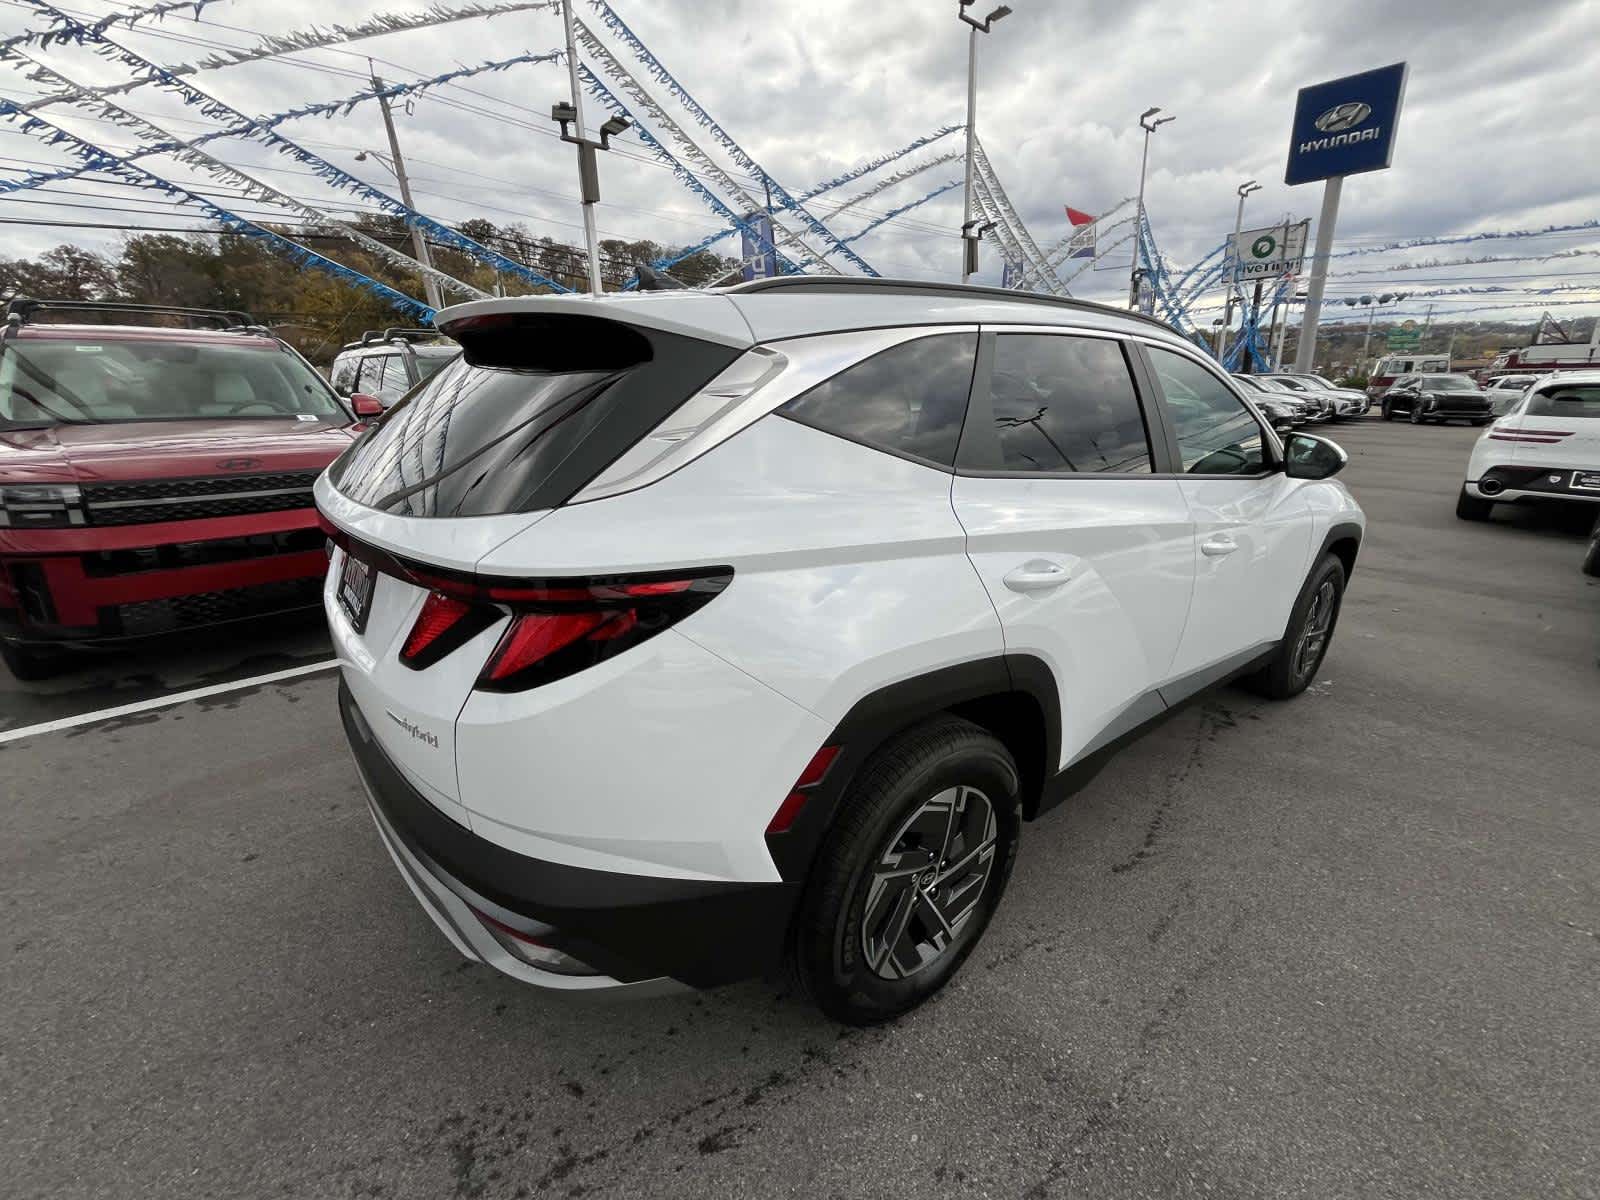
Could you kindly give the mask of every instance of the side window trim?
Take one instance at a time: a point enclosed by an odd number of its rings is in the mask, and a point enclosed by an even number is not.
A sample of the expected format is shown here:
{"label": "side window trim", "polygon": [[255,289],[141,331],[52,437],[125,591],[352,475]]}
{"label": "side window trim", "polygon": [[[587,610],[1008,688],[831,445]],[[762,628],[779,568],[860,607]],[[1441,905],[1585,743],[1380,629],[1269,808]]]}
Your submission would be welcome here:
{"label": "side window trim", "polygon": [[[1174,477],[1193,479],[1263,479],[1282,471],[1284,461],[1282,444],[1268,422],[1263,421],[1237,384],[1199,354],[1181,347],[1140,337],[1137,341],[1139,356],[1144,362],[1164,425],[1168,429],[1174,453]],[[1182,471],[1176,431],[1157,373],[1147,351],[1151,346],[1188,359],[1208,373],[1241,403],[1261,431],[1265,466],[1262,471],[1249,475],[1231,474],[1190,473]]]}
{"label": "side window trim", "polygon": [[[957,453],[955,474],[966,477],[1016,479],[1119,479],[1123,481],[1171,477],[1178,461],[1175,435],[1167,423],[1159,394],[1152,385],[1153,374],[1141,351],[1130,338],[1104,330],[1090,328],[1006,324],[982,325],[973,388],[967,411],[967,419]],[[1107,473],[1088,471],[1026,471],[989,468],[981,465],[999,458],[994,428],[992,375],[997,337],[1000,333],[1100,338],[1120,344],[1144,424],[1151,454],[1151,472]]]}

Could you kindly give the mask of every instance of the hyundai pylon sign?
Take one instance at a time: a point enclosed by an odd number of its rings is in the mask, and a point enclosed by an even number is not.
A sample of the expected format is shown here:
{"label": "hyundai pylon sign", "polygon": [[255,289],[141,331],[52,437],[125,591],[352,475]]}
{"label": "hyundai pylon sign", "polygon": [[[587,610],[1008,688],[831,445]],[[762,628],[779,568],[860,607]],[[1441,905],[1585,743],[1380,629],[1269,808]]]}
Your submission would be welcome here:
{"label": "hyundai pylon sign", "polygon": [[1286,185],[1303,184],[1333,177],[1384,169],[1391,165],[1395,134],[1406,82],[1407,66],[1404,62],[1300,89],[1298,95],[1285,178]]}

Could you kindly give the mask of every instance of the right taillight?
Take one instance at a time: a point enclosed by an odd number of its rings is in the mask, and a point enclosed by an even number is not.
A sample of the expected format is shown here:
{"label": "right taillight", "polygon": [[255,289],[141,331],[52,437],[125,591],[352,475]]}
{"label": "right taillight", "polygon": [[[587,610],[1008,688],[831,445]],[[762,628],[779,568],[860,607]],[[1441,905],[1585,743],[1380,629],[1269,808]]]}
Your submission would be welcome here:
{"label": "right taillight", "polygon": [[726,586],[733,575],[730,568],[616,577],[526,581],[437,574],[428,568],[397,564],[411,581],[430,590],[400,651],[401,662],[418,669],[430,666],[509,613],[511,619],[478,676],[476,688],[500,692],[522,691],[575,673],[644,642],[703,606]]}

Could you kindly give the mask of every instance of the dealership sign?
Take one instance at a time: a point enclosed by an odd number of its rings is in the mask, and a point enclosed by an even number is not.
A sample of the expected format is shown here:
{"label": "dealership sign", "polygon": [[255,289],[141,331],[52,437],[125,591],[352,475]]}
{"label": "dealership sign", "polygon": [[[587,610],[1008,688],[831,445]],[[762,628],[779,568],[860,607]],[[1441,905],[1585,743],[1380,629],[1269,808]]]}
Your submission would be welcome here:
{"label": "dealership sign", "polygon": [[1233,257],[1236,278],[1246,281],[1269,280],[1300,273],[1303,268],[1309,224],[1308,220],[1295,224],[1243,231],[1233,236]]}
{"label": "dealership sign", "polygon": [[1293,185],[1385,168],[1391,165],[1395,133],[1406,82],[1407,64],[1397,64],[1300,89],[1292,129],[1285,184]]}

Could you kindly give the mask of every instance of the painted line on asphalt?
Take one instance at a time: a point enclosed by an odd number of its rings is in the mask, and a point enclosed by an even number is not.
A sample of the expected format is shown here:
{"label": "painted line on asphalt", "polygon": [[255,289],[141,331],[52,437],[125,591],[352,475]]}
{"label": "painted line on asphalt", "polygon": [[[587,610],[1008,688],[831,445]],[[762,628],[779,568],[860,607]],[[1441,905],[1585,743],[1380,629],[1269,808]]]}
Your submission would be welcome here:
{"label": "painted line on asphalt", "polygon": [[177,705],[245,689],[288,680],[333,669],[339,664],[337,658],[287,669],[245,679],[178,692],[137,702],[0,732],[0,745],[28,737],[52,733],[153,710]]}

